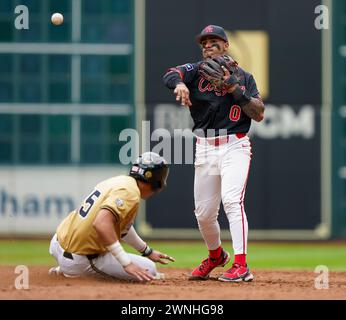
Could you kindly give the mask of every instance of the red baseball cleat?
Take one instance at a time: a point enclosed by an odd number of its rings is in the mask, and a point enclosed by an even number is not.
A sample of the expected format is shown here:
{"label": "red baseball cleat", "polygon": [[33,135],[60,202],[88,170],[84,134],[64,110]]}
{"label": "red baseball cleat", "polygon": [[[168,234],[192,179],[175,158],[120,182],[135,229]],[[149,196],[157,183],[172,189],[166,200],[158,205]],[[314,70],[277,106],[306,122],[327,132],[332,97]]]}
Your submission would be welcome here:
{"label": "red baseball cleat", "polygon": [[248,282],[253,280],[254,278],[253,274],[252,274],[246,264],[245,267],[235,263],[234,263],[231,268],[226,271],[223,275],[218,278],[218,280],[226,282],[239,282],[243,281]]}
{"label": "red baseball cleat", "polygon": [[230,256],[228,252],[222,250],[222,252],[219,258],[215,259],[209,257],[203,260],[199,266],[193,270],[189,278],[189,280],[207,280],[211,271],[217,267],[222,267],[226,265],[230,260]]}

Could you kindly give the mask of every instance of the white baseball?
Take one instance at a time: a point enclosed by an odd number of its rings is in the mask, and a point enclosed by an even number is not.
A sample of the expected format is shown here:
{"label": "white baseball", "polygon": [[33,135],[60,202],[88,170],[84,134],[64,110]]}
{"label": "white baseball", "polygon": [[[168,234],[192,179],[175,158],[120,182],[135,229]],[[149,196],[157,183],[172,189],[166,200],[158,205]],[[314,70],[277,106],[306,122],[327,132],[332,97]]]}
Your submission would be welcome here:
{"label": "white baseball", "polygon": [[63,19],[64,19],[62,14],[60,13],[55,13],[51,16],[51,20],[54,25],[59,25],[63,23]]}

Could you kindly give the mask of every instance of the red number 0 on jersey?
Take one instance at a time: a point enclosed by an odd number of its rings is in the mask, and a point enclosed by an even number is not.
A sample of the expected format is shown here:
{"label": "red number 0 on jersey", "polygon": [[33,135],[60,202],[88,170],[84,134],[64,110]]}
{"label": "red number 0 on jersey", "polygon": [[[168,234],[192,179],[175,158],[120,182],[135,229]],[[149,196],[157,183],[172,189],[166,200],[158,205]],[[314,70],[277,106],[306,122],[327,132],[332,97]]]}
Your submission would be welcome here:
{"label": "red number 0 on jersey", "polygon": [[233,105],[230,110],[229,117],[230,120],[233,121],[238,121],[240,118],[241,113],[241,109],[240,106],[236,105]]}

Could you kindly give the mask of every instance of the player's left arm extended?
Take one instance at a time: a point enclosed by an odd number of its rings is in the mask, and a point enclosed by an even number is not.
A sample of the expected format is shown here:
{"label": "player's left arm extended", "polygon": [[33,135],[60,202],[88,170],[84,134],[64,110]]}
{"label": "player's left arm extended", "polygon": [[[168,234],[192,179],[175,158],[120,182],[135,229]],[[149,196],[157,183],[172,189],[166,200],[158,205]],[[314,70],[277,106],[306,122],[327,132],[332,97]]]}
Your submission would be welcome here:
{"label": "player's left arm extended", "polygon": [[133,226],[132,225],[124,236],[122,236],[122,240],[141,253],[143,253],[147,246],[146,242],[143,241],[143,240],[137,233]]}
{"label": "player's left arm extended", "polygon": [[167,264],[168,262],[169,261],[174,262],[175,260],[174,258],[167,255],[156,250],[154,250],[146,244],[137,233],[134,227],[132,226],[131,226],[126,235],[122,237],[122,240],[133,247],[135,249],[140,252],[143,256],[147,257],[154,262],[158,262],[162,264]]}

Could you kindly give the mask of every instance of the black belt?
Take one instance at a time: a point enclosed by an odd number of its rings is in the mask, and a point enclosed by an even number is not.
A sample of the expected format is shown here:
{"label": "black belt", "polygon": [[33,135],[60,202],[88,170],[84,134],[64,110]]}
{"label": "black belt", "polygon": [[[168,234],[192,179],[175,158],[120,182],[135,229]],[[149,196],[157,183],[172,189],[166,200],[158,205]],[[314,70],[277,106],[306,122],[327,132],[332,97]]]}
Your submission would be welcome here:
{"label": "black belt", "polygon": [[[64,250],[63,255],[64,257],[69,259],[72,260],[73,260],[73,256],[72,253],[65,251]],[[98,254],[90,254],[85,256],[90,260],[97,258],[100,255]]]}
{"label": "black belt", "polygon": [[88,254],[90,255],[86,255],[89,260],[92,260],[98,257],[100,255],[98,254]]}

